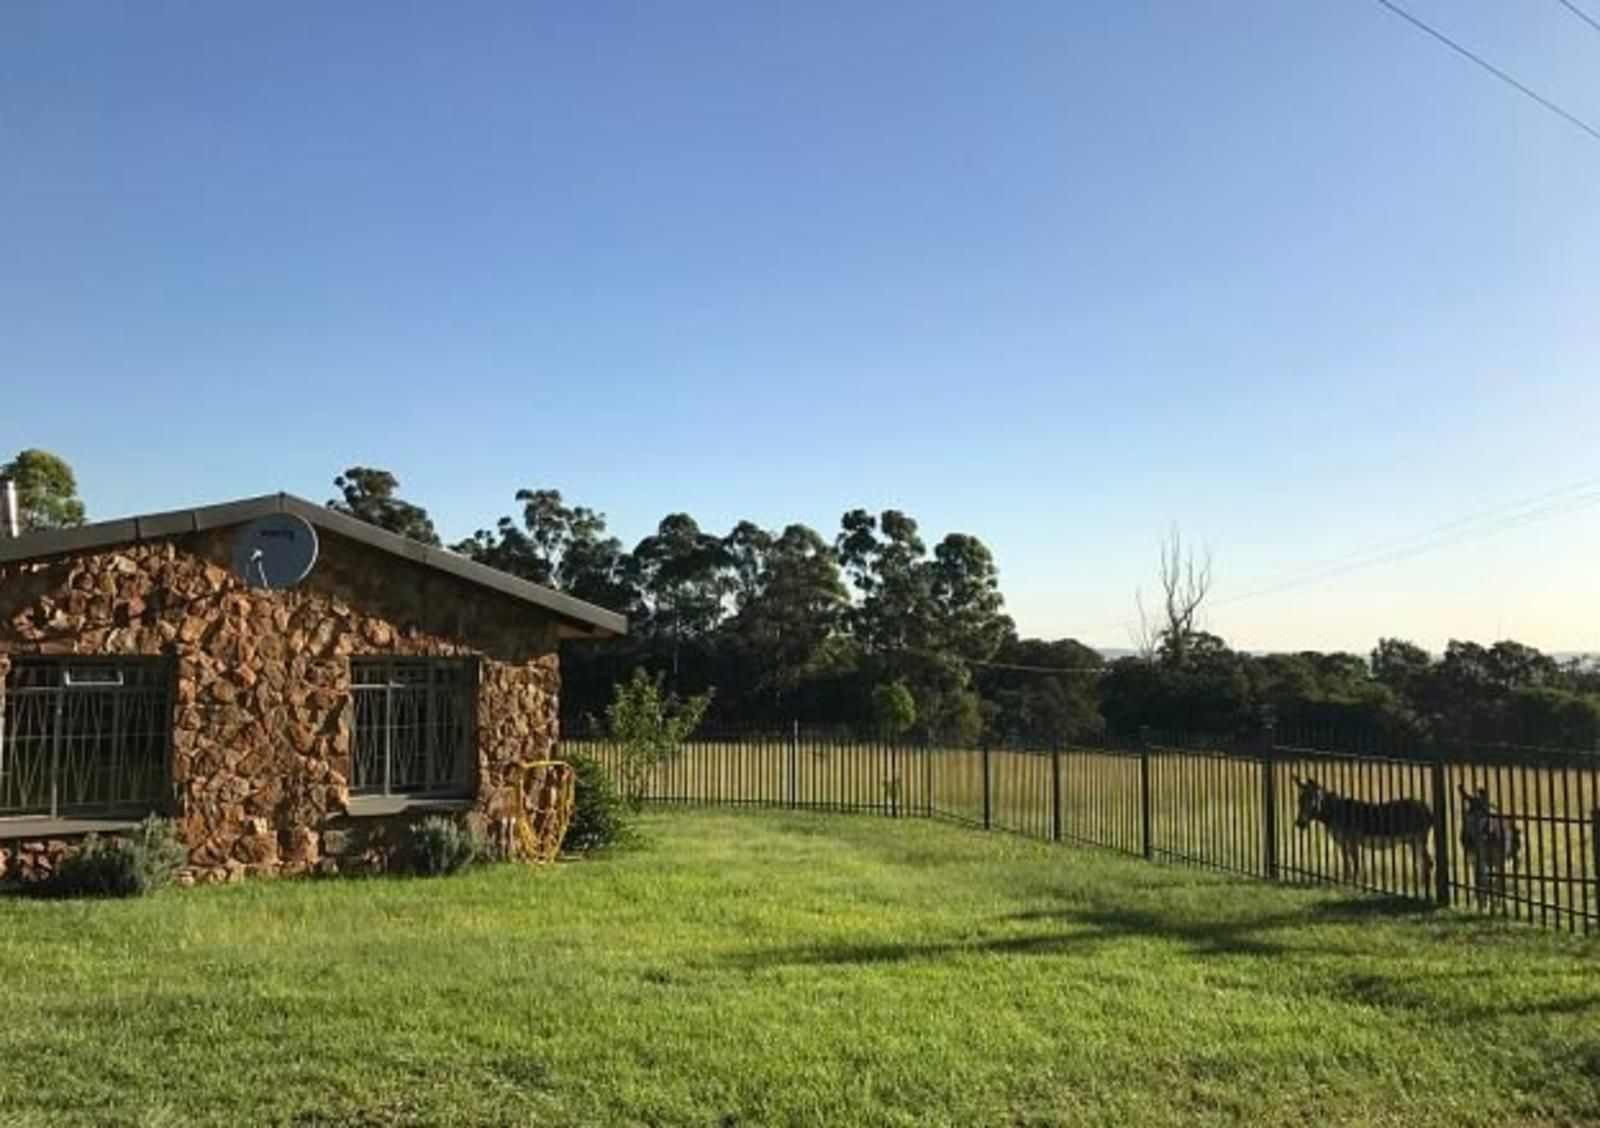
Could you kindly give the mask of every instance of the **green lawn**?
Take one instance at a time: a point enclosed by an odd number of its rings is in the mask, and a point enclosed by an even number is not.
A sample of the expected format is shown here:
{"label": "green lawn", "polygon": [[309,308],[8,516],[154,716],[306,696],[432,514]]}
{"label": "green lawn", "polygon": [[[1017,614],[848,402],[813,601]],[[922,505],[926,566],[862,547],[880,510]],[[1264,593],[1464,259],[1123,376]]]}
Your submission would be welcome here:
{"label": "green lawn", "polygon": [[[648,796],[666,803],[744,804],[836,810],[899,810],[905,814],[933,813],[982,824],[987,793],[991,825],[1042,839],[1052,838],[1055,801],[1051,758],[1047,748],[990,750],[987,789],[980,749],[908,743],[899,748],[863,740],[813,738],[801,730],[797,744],[782,734],[754,735],[741,740],[696,737],[650,773]],[[1556,767],[1461,762],[1448,765],[1444,781],[1447,842],[1460,840],[1458,789],[1487,789],[1496,810],[1517,820],[1523,848],[1507,884],[1512,915],[1570,929],[1600,912],[1596,879],[1600,864],[1591,814],[1600,808],[1600,775],[1590,763],[1572,762]],[[1258,759],[1156,747],[1149,756],[1151,846],[1156,853],[1241,872],[1266,873],[1263,771]],[[1309,775],[1342,794],[1380,801],[1406,796],[1433,805],[1431,770],[1422,762],[1301,759],[1279,748],[1273,773],[1277,861],[1285,876],[1298,870],[1337,879],[1343,863],[1324,832],[1296,833],[1296,776]],[[1137,753],[1064,745],[1060,758],[1060,812],[1063,838],[1143,853],[1141,766]],[[1369,888],[1432,899],[1410,856],[1391,850],[1364,858],[1363,884]],[[1471,861],[1460,849],[1449,852],[1449,873],[1459,905],[1469,902],[1474,882]],[[606,740],[567,738],[563,751],[593,755],[616,770],[619,750]]]}
{"label": "green lawn", "polygon": [[801,814],[672,812],[649,817],[644,850],[539,872],[499,866],[454,879],[312,881],[175,891],[138,903],[52,903],[0,897],[0,1122],[196,1123],[913,1124],[1185,1123],[1197,1121],[1450,1123],[1600,1120],[1600,945],[1500,922],[1255,883],[914,820]]}

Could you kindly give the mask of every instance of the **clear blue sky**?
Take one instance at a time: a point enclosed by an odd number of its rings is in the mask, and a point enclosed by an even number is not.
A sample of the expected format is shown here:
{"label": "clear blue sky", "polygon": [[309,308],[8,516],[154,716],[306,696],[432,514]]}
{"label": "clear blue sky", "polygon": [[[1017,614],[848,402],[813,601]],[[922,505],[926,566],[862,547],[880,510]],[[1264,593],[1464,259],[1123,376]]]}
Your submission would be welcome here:
{"label": "clear blue sky", "polygon": [[[41,445],[74,463],[92,515],[106,517],[283,489],[324,500],[336,472],[356,462],[392,468],[452,539],[510,510],[518,486],[552,486],[605,512],[630,543],[669,510],[688,510],[709,527],[804,520],[831,535],[846,507],[903,507],[932,535],[968,530],[991,544],[1022,630],[1115,646],[1169,521],[1213,548],[1219,593],[1600,473],[1600,146],[1365,0],[1126,3],[389,3],[127,4],[12,0],[0,7],[0,450]],[[1378,634],[1520,638],[1552,648],[1600,648],[1600,506],[1279,594],[1217,606],[1209,624],[1242,647],[1369,647]],[[1551,0],[1408,0],[1412,8],[1580,114],[1600,120],[1600,37]]]}

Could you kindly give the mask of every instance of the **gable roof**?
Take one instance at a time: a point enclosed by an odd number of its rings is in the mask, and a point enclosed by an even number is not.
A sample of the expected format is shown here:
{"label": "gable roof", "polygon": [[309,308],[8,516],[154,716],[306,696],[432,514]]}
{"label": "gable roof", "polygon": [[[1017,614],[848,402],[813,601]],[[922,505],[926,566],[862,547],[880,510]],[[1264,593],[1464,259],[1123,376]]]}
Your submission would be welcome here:
{"label": "gable roof", "polygon": [[288,513],[303,519],[315,527],[545,609],[587,636],[622,635],[628,630],[625,616],[487,566],[445,549],[432,547],[284,492],[197,508],[104,521],[73,528],[27,533],[15,539],[0,538],[0,564],[68,555],[238,525],[269,514]]}

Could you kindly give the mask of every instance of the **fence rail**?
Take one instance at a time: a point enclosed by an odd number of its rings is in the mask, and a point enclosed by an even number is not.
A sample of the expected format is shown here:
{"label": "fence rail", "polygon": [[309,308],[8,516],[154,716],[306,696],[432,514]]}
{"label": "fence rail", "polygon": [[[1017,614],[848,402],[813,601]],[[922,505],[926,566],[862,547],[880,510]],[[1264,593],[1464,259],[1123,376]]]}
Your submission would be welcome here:
{"label": "fence rail", "polygon": [[[1133,855],[1291,883],[1348,885],[1368,892],[1472,909],[1570,931],[1600,931],[1600,754],[1485,745],[1369,752],[1287,738],[1267,729],[1253,739],[1203,743],[1145,732],[1128,741],[963,746],[926,740],[863,738],[843,730],[811,730],[797,724],[785,731],[721,730],[697,735],[645,779],[644,798],[651,803],[867,812],[892,817],[931,818],[1049,841],[1097,845]],[[1481,795],[1497,825],[1508,829],[1515,849],[1489,850],[1467,814],[1467,798]],[[566,754],[587,754],[621,777],[621,749],[603,737],[565,739]]]}

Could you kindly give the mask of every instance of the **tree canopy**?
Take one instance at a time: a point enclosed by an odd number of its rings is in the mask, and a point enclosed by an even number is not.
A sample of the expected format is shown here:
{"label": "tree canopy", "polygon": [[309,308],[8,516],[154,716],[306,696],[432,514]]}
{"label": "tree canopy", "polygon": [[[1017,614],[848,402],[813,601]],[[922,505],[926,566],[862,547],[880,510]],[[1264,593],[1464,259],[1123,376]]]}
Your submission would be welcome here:
{"label": "tree canopy", "polygon": [[[845,511],[832,538],[800,522],[775,530],[745,519],[718,533],[687,513],[670,513],[630,549],[609,530],[605,513],[569,502],[558,489],[527,487],[514,492],[515,511],[452,547],[476,560],[626,614],[632,627],[623,641],[569,643],[563,657],[563,699],[570,716],[598,726],[615,687],[643,670],[666,691],[695,696],[715,688],[708,717],[717,723],[785,724],[792,720],[873,727],[950,739],[1079,740],[1153,729],[1217,735],[1253,734],[1264,724],[1368,740],[1488,741],[1600,747],[1600,670],[1590,663],[1559,660],[1520,643],[1454,641],[1438,656],[1402,639],[1380,638],[1369,654],[1304,652],[1260,655],[1235,650],[1202,626],[1212,563],[1186,549],[1175,528],[1161,545],[1159,594],[1139,655],[1112,660],[1074,639],[1020,638],[1005,611],[997,566],[986,544],[970,533],[950,532],[929,543],[915,517],[898,509]],[[394,530],[433,535],[425,511],[397,498],[398,481],[386,471],[355,467],[335,481],[346,497],[334,506]]]}
{"label": "tree canopy", "polygon": [[86,520],[85,506],[78,497],[76,477],[70,465],[60,456],[39,449],[24,449],[8,462],[0,466],[0,477],[12,478],[17,488],[20,531],[28,532],[81,526]]}
{"label": "tree canopy", "polygon": [[341,491],[342,497],[327,502],[329,508],[428,545],[437,546],[441,542],[425,509],[398,497],[399,481],[393,474],[385,470],[356,466],[348,469],[334,480],[335,487]]}

